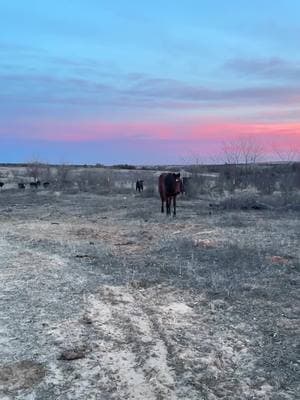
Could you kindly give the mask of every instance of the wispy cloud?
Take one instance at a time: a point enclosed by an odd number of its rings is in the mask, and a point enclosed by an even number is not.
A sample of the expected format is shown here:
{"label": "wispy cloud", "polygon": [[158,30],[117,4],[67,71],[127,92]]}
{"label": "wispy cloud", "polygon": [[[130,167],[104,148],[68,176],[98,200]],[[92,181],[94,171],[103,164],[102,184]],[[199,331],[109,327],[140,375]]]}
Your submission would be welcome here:
{"label": "wispy cloud", "polygon": [[284,80],[292,80],[297,83],[300,77],[300,62],[295,61],[291,62],[279,57],[272,57],[270,58],[237,58],[227,61],[224,65],[225,68],[232,71],[244,76],[255,77],[267,79],[273,81],[277,79]]}
{"label": "wispy cloud", "polygon": [[41,49],[28,46],[12,46],[2,42],[0,46],[0,52],[10,60],[9,54],[18,54],[17,58],[11,58],[12,65],[0,68],[0,97],[4,99],[4,107],[20,111],[20,104],[26,104],[26,110],[30,107],[37,110],[48,105],[49,116],[60,107],[73,108],[77,112],[82,106],[81,115],[88,111],[90,115],[105,111],[115,115],[125,109],[134,114],[142,109],[170,112],[174,110],[185,112],[199,110],[222,110],[260,105],[264,107],[282,108],[288,106],[296,108],[300,101],[300,63],[288,61],[280,57],[260,58],[233,58],[223,65],[223,73],[231,71],[242,77],[264,78],[264,83],[244,81],[221,86],[212,81],[201,84],[185,79],[168,78],[143,71],[125,71],[116,63],[100,57],[89,58],[52,55]]}
{"label": "wispy cloud", "polygon": [[118,86],[104,80],[97,80],[71,77],[67,78],[51,75],[6,73],[0,74],[0,81],[1,85],[0,96],[7,96],[7,102],[11,101],[12,105],[24,102],[34,105],[42,103],[52,105],[56,104],[69,106],[78,105],[93,107],[95,111],[99,108],[130,108],[134,109],[147,108],[163,108],[167,110],[177,109],[192,110],[198,107],[219,107],[263,104],[264,105],[297,105],[300,101],[300,85],[272,85],[245,87],[234,89],[220,89],[216,87],[205,87],[186,83],[181,81],[161,78],[141,78],[132,82],[132,77]]}

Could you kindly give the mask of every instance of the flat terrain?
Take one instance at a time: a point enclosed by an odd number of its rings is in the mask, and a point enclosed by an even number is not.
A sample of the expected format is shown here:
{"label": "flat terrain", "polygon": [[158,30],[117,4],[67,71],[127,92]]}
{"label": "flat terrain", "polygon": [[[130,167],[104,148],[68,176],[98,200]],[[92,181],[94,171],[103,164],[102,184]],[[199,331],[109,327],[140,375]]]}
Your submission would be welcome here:
{"label": "flat terrain", "polygon": [[260,210],[242,211],[210,210],[206,199],[192,201],[181,197],[178,201],[177,218],[161,216],[159,198],[134,194],[97,195],[86,193],[69,194],[42,190],[20,192],[15,189],[0,192],[0,400],[131,399],[137,400],[168,399],[226,399],[235,400],[252,399],[289,400],[299,398],[299,291],[299,212]]}

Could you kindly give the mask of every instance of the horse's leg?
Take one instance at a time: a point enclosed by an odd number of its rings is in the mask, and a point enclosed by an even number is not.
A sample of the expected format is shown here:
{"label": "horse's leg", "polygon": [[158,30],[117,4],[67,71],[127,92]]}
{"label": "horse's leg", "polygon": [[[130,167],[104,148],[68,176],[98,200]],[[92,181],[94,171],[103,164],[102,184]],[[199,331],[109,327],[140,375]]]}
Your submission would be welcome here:
{"label": "horse's leg", "polygon": [[164,200],[162,200],[161,205],[161,213],[164,213]]}
{"label": "horse's leg", "polygon": [[176,214],[176,196],[173,196],[173,215],[175,218]]}
{"label": "horse's leg", "polygon": [[167,208],[167,215],[170,215],[171,211],[170,212],[171,204],[171,198],[169,197],[167,197],[167,202],[166,200]]}

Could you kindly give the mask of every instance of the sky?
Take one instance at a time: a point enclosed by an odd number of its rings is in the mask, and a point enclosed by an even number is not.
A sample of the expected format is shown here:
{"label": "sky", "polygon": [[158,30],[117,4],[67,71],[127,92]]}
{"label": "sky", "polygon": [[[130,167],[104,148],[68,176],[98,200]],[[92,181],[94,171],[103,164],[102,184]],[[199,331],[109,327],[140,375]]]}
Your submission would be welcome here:
{"label": "sky", "polygon": [[0,162],[22,162],[37,160],[51,163],[156,164],[179,164],[196,160],[206,163],[224,161],[224,146],[241,138],[249,138],[262,146],[264,159],[283,158],[287,154],[300,151],[300,1],[296,0],[154,0],[150,1],[142,0],[0,0]]}

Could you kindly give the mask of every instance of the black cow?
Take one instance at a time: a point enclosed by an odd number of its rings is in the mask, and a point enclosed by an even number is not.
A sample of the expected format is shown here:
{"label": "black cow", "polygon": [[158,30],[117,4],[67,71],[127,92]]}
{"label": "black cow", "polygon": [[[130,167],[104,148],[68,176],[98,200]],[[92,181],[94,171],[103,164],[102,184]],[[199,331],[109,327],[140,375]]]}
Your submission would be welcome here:
{"label": "black cow", "polygon": [[173,198],[173,216],[177,215],[176,214],[176,196],[183,191],[182,181],[180,178],[180,173],[174,174],[176,173],[162,173],[159,177],[158,187],[161,199],[161,212],[164,213],[164,202],[166,202],[166,214],[169,215],[171,214],[171,203]]}
{"label": "black cow", "polygon": [[38,183],[39,181],[35,182],[30,182],[30,187],[33,188],[37,189],[39,185]]}
{"label": "black cow", "polygon": [[50,184],[49,182],[44,182],[43,185],[44,188],[48,188]]}
{"label": "black cow", "polygon": [[0,182],[0,187],[2,190],[3,185],[4,187],[4,182]]}
{"label": "black cow", "polygon": [[25,184],[23,183],[18,183],[18,188],[21,189],[25,189]]}
{"label": "black cow", "polygon": [[143,191],[143,182],[145,181],[141,180],[137,180],[136,183],[136,191],[140,191],[139,192]]}

